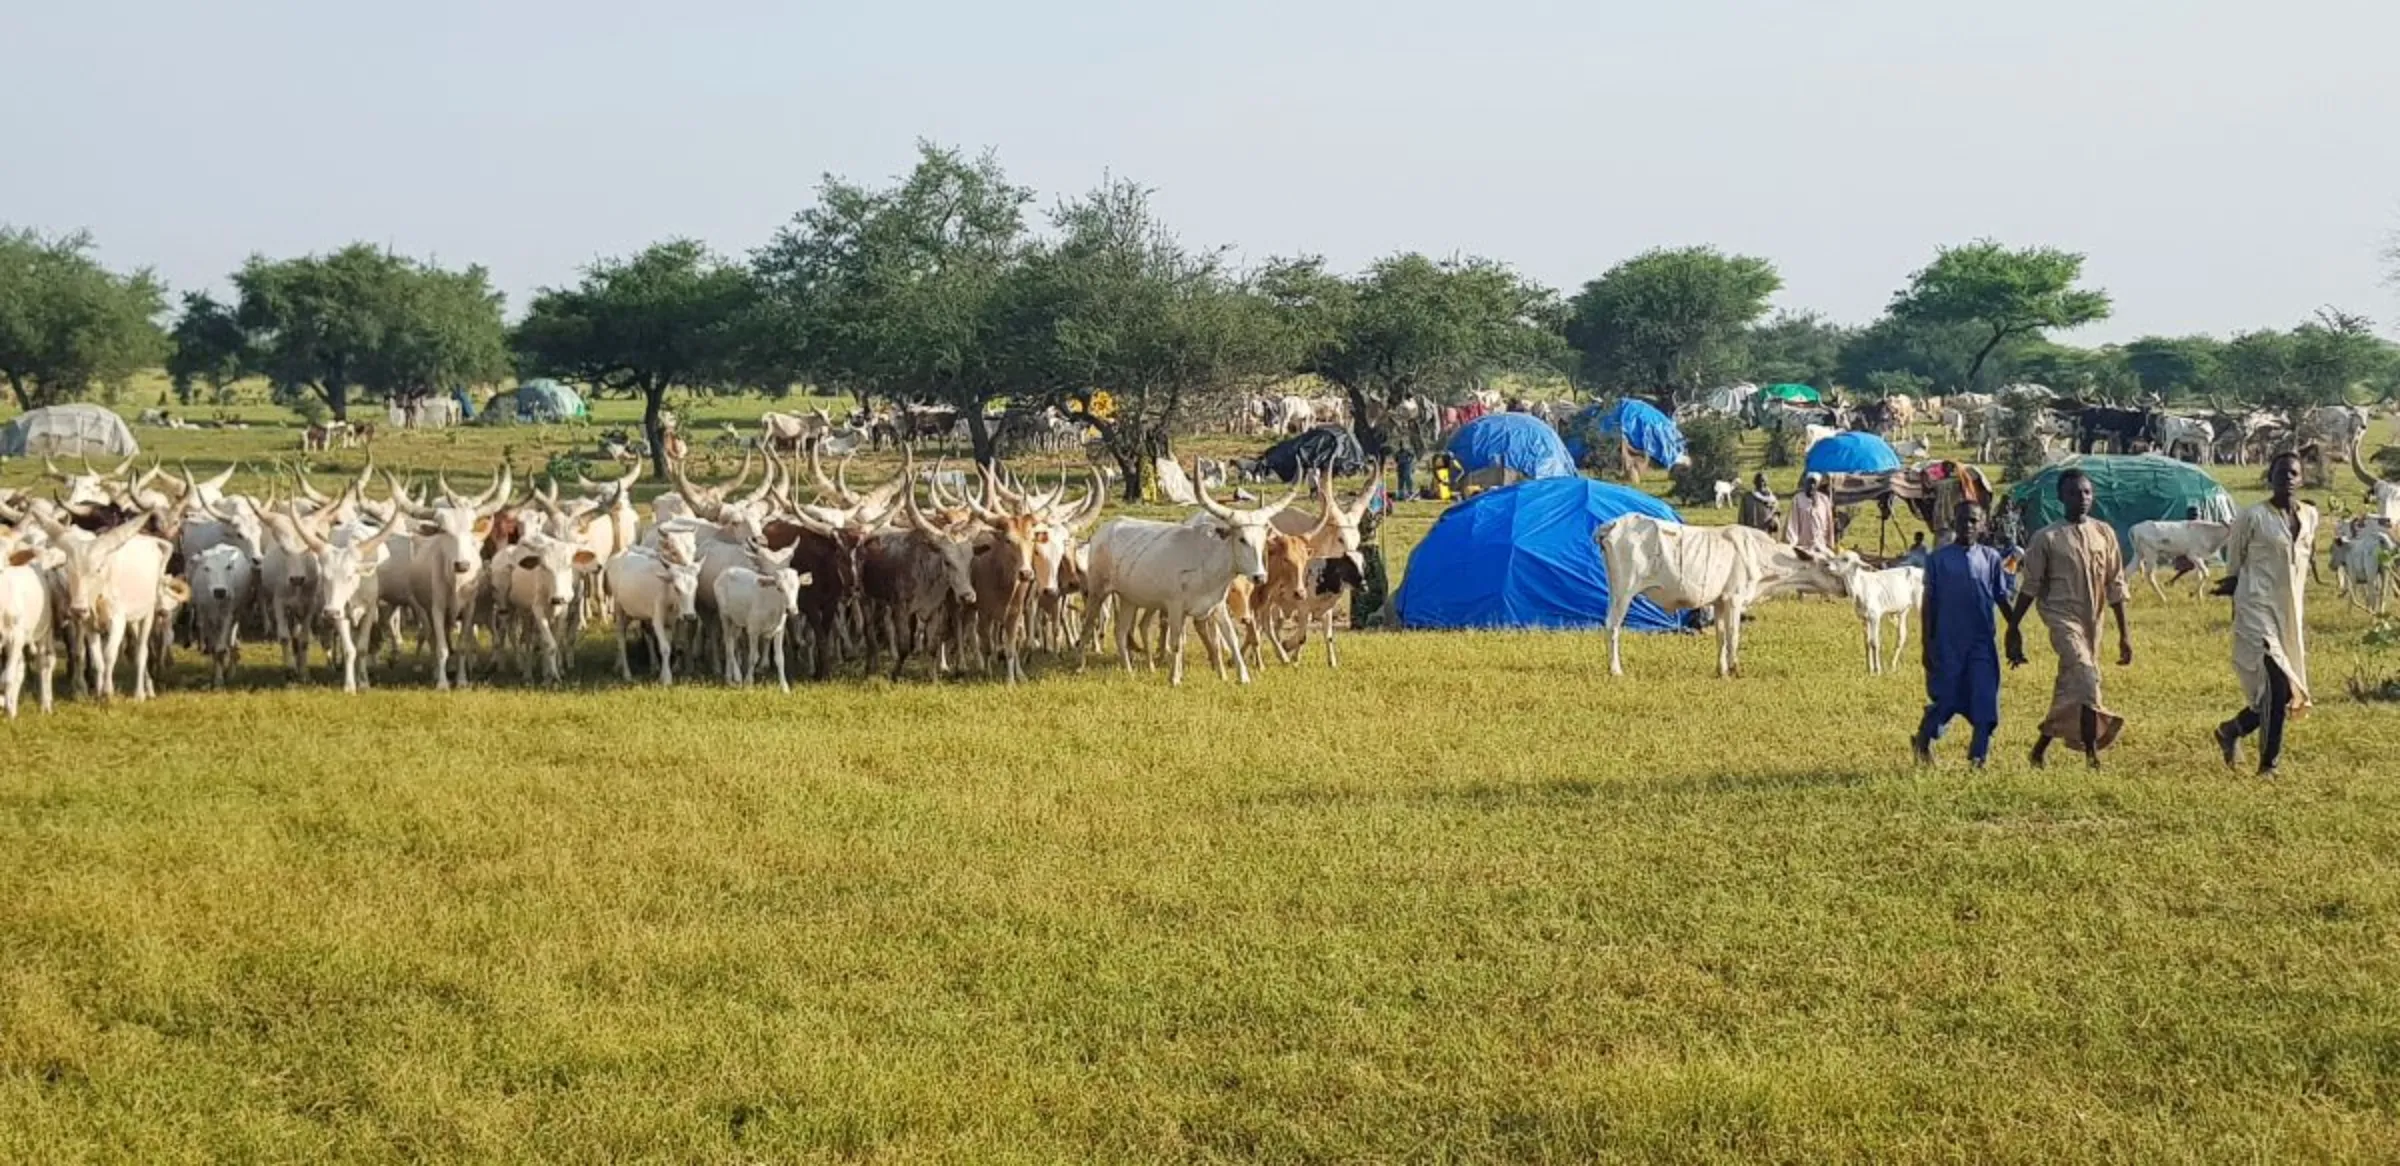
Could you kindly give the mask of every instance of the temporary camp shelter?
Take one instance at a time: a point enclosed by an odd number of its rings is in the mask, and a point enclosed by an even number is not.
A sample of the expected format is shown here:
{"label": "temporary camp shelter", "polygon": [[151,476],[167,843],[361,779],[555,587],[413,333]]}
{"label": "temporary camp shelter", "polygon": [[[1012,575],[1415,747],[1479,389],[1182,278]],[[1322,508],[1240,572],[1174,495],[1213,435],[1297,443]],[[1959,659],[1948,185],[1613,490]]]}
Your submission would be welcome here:
{"label": "temporary camp shelter", "polygon": [[[1412,628],[1591,628],[1605,625],[1609,606],[1609,584],[1594,534],[1606,522],[1631,513],[1681,521],[1668,505],[1637,489],[1578,477],[1533,480],[1479,494],[1447,509],[1413,551],[1394,601],[1400,626]],[[1625,626],[1639,630],[1670,630],[1679,626],[1677,620],[1646,599],[1635,600]]]}

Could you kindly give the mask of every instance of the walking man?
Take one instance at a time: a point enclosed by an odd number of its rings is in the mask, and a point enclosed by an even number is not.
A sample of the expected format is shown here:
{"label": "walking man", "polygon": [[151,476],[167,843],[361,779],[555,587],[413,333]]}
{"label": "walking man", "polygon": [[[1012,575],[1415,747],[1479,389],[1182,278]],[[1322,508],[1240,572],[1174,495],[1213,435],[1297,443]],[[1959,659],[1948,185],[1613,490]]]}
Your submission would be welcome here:
{"label": "walking man", "polygon": [[2262,730],[2258,773],[2273,778],[2279,761],[2287,717],[2303,714],[2310,705],[2303,620],[2305,572],[2310,564],[2319,517],[2316,508],[2293,497],[2301,475],[2300,457],[2289,452],[2277,455],[2268,468],[2271,499],[2247,508],[2236,520],[2227,541],[2228,571],[2214,593],[2233,597],[2233,664],[2248,706],[2215,730],[2216,741],[2227,767],[2237,765],[2240,739]]}
{"label": "walking man", "polygon": [[2051,702],[2029,761],[2039,769],[2053,740],[2062,740],[2085,754],[2089,766],[2098,767],[2100,752],[2114,744],[2124,722],[2102,705],[2098,651],[2104,607],[2115,616],[2120,666],[2130,666],[2133,658],[2126,613],[2127,591],[2119,545],[2114,529],[2090,516],[2094,498],[2092,483],[2081,470],[2069,469],[2060,475],[2057,487],[2065,519],[2034,534],[2024,550],[2017,598],[2009,614],[2005,648],[2011,668],[2025,664],[2021,621],[2037,603],[2059,663]]}
{"label": "walking man", "polygon": [[1928,555],[1925,565],[1922,642],[1928,704],[1910,745],[1919,765],[1933,764],[1932,747],[1954,718],[1965,716],[1973,732],[1968,759],[1975,768],[1983,768],[1999,720],[2000,658],[1994,637],[2009,600],[2000,551],[1982,542],[1986,517],[1980,504],[1966,501],[1954,510],[1955,540]]}

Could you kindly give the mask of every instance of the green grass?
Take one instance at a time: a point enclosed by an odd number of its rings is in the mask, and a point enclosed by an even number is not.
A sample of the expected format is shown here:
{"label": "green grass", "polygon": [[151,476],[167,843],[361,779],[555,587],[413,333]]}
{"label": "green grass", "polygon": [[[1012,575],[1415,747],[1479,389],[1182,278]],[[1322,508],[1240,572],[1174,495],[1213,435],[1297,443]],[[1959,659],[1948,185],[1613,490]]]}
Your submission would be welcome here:
{"label": "green grass", "polygon": [[[2368,620],[2312,591],[2314,714],[2294,725],[2285,780],[2269,785],[2218,768],[2205,733],[2236,704],[2221,601],[2136,597],[2137,663],[2106,680],[2131,727],[2101,773],[2022,762],[2050,680],[2047,654],[2008,678],[1995,768],[1913,771],[1903,745],[1922,696],[1914,664],[1871,678],[1845,603],[1770,603],[1745,637],[1745,678],[1717,682],[1708,637],[1628,637],[1626,679],[1609,680],[1601,637],[1575,634],[1353,634],[1341,670],[1272,668],[1253,688],[1038,664],[1032,687],[846,680],[792,694],[617,686],[587,643],[577,690],[422,691],[422,664],[356,700],[252,671],[241,694],[191,692],[188,667],[148,706],[74,705],[0,730],[0,1160],[1373,1161],[2394,1160],[2400,1151],[2400,718],[2338,697]],[[1434,513],[1418,506],[1389,528],[1400,558]]]}

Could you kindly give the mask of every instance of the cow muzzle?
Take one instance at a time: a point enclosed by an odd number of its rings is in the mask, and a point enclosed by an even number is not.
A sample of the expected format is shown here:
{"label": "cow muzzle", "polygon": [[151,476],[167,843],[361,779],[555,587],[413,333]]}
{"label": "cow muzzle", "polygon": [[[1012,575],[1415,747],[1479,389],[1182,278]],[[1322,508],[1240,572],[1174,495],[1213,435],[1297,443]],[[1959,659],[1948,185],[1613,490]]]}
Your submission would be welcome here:
{"label": "cow muzzle", "polygon": [[458,561],[453,564],[453,570],[454,574],[463,576],[469,573],[472,565],[465,561]]}
{"label": "cow muzzle", "polygon": [[210,594],[213,599],[222,601],[229,599],[229,589],[222,587],[211,588]]}
{"label": "cow muzzle", "polygon": [[1248,578],[1253,585],[1264,585],[1267,581],[1267,575],[1263,572],[1249,574]]}

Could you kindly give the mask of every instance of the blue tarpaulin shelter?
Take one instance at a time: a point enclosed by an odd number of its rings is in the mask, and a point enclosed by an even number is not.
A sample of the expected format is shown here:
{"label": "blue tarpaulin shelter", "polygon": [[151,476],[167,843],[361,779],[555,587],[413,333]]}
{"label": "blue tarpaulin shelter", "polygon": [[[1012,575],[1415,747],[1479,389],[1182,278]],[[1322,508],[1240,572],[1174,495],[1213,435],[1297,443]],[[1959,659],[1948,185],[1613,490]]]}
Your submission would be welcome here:
{"label": "blue tarpaulin shelter", "polygon": [[[1594,534],[1605,522],[1630,513],[1681,522],[1675,511],[1651,495],[1629,487],[1577,477],[1529,481],[1483,493],[1450,507],[1413,551],[1393,604],[1400,625],[1409,628],[1589,628],[1605,626],[1609,605],[1608,581]],[[1675,630],[1679,621],[1647,599],[1635,600],[1625,626],[1642,631]]]}
{"label": "blue tarpaulin shelter", "polygon": [[1845,432],[1821,440],[1809,449],[1805,462],[1805,471],[1812,473],[1881,473],[1902,468],[1903,462],[1888,442],[1875,434],[1860,432]]}
{"label": "blue tarpaulin shelter", "polygon": [[1449,440],[1446,450],[1459,461],[1462,472],[1470,475],[1493,466],[1503,466],[1526,478],[1572,477],[1576,468],[1561,438],[1545,421],[1526,413],[1489,413],[1460,428]]}
{"label": "blue tarpaulin shelter", "polygon": [[[1577,412],[1567,425],[1566,444],[1572,458],[1580,465],[1593,450],[1589,446],[1596,439],[1613,440],[1621,436],[1632,448],[1660,468],[1672,468],[1686,456],[1687,443],[1677,423],[1665,413],[1640,399],[1624,398],[1611,403],[1589,406]],[[1614,453],[1612,444],[1599,450],[1613,459]]]}

